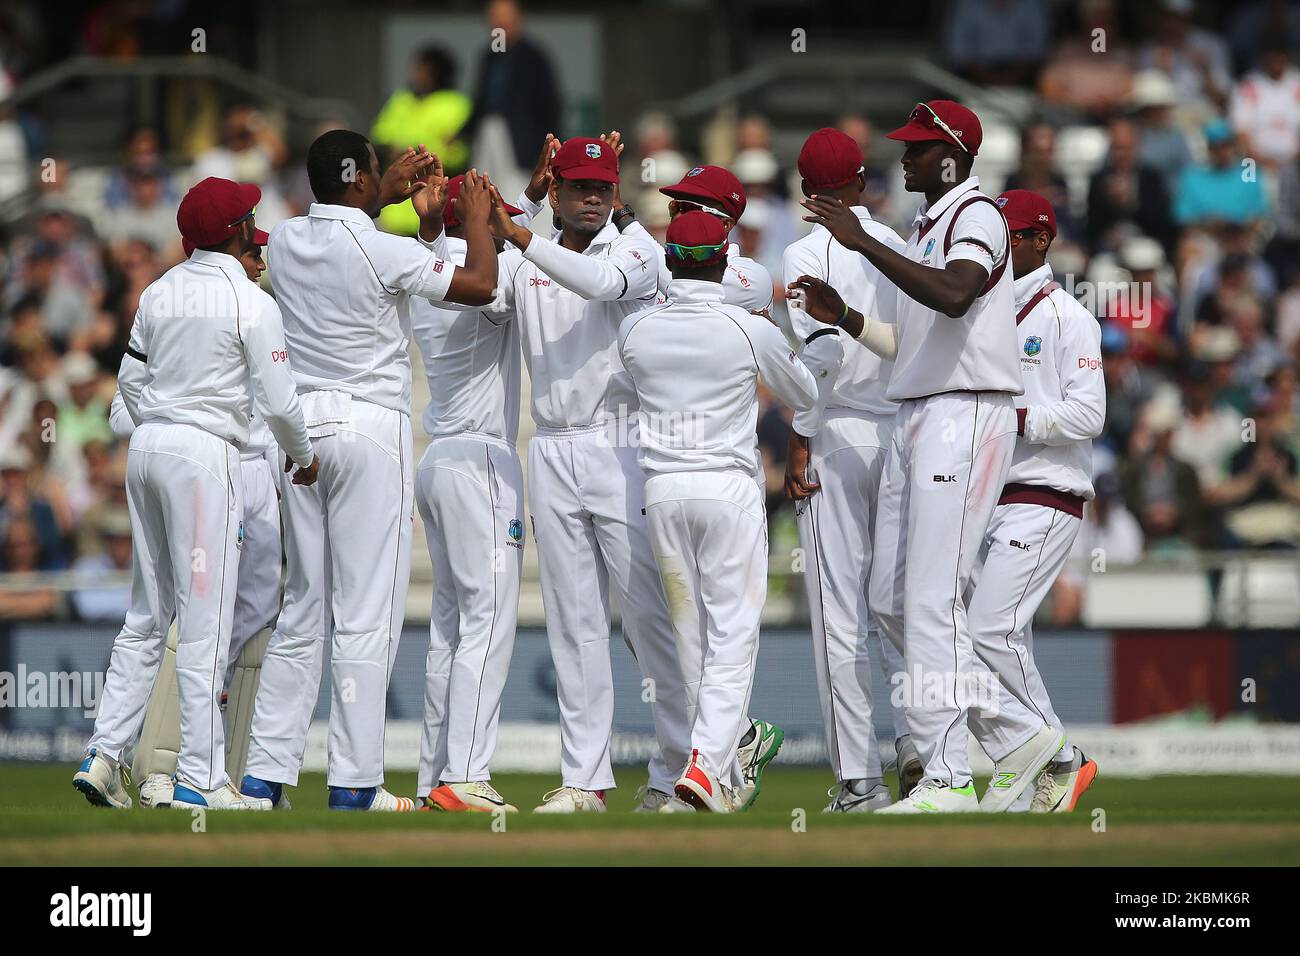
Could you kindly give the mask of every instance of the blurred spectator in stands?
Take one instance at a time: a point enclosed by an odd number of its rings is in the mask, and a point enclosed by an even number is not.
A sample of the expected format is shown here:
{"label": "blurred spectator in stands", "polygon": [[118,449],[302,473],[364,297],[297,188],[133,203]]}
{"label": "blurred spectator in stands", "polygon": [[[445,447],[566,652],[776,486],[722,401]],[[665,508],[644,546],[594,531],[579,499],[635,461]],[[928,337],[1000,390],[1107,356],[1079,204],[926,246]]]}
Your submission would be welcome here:
{"label": "blurred spectator in stands", "polygon": [[1009,175],[1003,187],[1003,192],[1015,189],[1031,190],[1047,198],[1056,211],[1057,219],[1058,237],[1077,242],[1081,237],[1077,222],[1070,212],[1070,201],[1066,180],[1056,169],[1056,130],[1051,124],[1041,120],[1032,122],[1021,132],[1020,167]]}
{"label": "blurred spectator in stands", "polygon": [[66,343],[90,318],[90,303],[85,293],[74,286],[59,280],[60,249],[47,241],[38,241],[30,247],[21,267],[21,279],[16,288],[23,298],[39,306],[42,330],[59,343]]}
{"label": "blurred spectator in stands", "polygon": [[1280,38],[1292,48],[1300,48],[1300,3],[1295,0],[1235,0],[1231,6],[1227,24],[1228,41],[1236,70],[1240,72],[1256,66],[1261,46],[1274,38]]}
{"label": "blurred spectator in stands", "polygon": [[1122,35],[1113,0],[1083,0],[1079,7],[1077,28],[1053,50],[1039,77],[1039,90],[1048,103],[1100,119],[1109,117],[1125,103],[1133,86],[1135,54]]}
{"label": "blurred spectator in stands", "polygon": [[[1236,239],[1244,230],[1230,230],[1223,233],[1231,238],[1223,255],[1202,269],[1192,282],[1192,298],[1196,321],[1211,324],[1222,324],[1231,308],[1245,297],[1255,301],[1274,298],[1277,290],[1272,271],[1263,259],[1248,252],[1239,251],[1244,247]],[[1190,276],[1184,274],[1184,284],[1189,283]]]}
{"label": "blurred spectator in stands", "polygon": [[1199,362],[1192,362],[1181,379],[1183,416],[1174,431],[1171,448],[1176,457],[1195,468],[1201,485],[1207,492],[1225,477],[1230,457],[1241,447],[1243,425],[1241,415],[1232,407],[1215,395],[1209,366]]}
{"label": "blurred spectator in stands", "polygon": [[129,133],[123,151],[122,165],[110,173],[104,192],[103,206],[109,209],[130,204],[132,200],[130,178],[134,172],[141,170],[162,170],[162,195],[166,201],[179,203],[180,197],[174,181],[165,166],[157,130],[146,125],[134,129]]}
{"label": "blurred spectator in stands", "polygon": [[194,181],[215,177],[258,185],[263,192],[256,211],[258,227],[268,230],[291,213],[279,189],[277,172],[289,158],[288,148],[278,130],[260,110],[244,103],[227,109],[223,122],[221,143],[197,156],[192,172]]}
{"label": "blurred spectator in stands", "polygon": [[83,352],[71,352],[62,361],[62,372],[68,393],[68,398],[57,406],[56,431],[56,450],[61,458],[73,458],[76,462],[69,462],[69,467],[80,467],[82,447],[88,442],[94,440],[109,442],[114,439],[108,424],[109,401],[105,399],[99,371],[93,359]]}
{"label": "blurred spectator in stands", "polygon": [[1051,622],[1059,627],[1076,623],[1081,618],[1088,576],[1097,571],[1135,564],[1142,558],[1144,542],[1140,524],[1124,504],[1120,495],[1119,478],[1113,470],[1097,472],[1093,482],[1096,497],[1086,505],[1080,530],[1071,549],[1070,557],[1052,592]]}
{"label": "blurred spectator in stands", "polygon": [[1229,306],[1226,317],[1228,325],[1236,332],[1241,347],[1235,363],[1233,382],[1253,396],[1263,390],[1266,381],[1286,360],[1286,356],[1268,332],[1266,325],[1265,305],[1253,297],[1244,297]]}
{"label": "blurred spectator in stands", "polygon": [[24,445],[16,444],[0,451],[0,531],[21,523],[31,526],[35,552],[31,560],[31,566],[10,570],[56,570],[67,566],[61,535],[54,509],[29,479],[32,466],[32,455]]}
{"label": "blurred spectator in stands", "polygon": [[1173,216],[1181,226],[1197,226],[1213,229],[1225,223],[1234,223],[1252,226],[1269,214],[1269,205],[1258,170],[1243,163],[1231,128],[1225,120],[1217,119],[1207,124],[1204,131],[1208,152],[1208,163],[1188,167],[1181,175],[1176,190]]}
{"label": "blurred spectator in stands", "polygon": [[871,122],[864,114],[848,113],[841,116],[836,122],[836,127],[854,140],[862,151],[866,178],[866,187],[863,193],[863,203],[873,217],[882,221],[891,221],[894,216],[890,196],[889,169],[875,158],[874,128]]}
{"label": "blurred spectator in stands", "polygon": [[1144,234],[1155,239],[1169,249],[1175,231],[1169,210],[1169,197],[1160,172],[1142,163],[1140,157],[1140,134],[1137,125],[1127,119],[1115,119],[1108,126],[1110,145],[1105,165],[1090,177],[1087,199],[1086,232],[1088,244],[1093,251],[1116,247],[1119,225],[1131,224]]}
{"label": "blurred spectator in stands", "polygon": [[1038,68],[1046,55],[1052,31],[1050,6],[1037,0],[957,0],[945,18],[946,30],[944,40],[946,61],[960,73],[980,84],[991,85],[1026,85],[1031,83]]}
{"label": "blurred spectator in stands", "polygon": [[746,209],[741,221],[748,233],[748,238],[740,240],[742,251],[765,266],[774,277],[781,275],[784,249],[798,238],[800,233],[794,217],[776,189],[779,175],[779,167],[773,154],[766,148],[752,147],[743,150],[736,155],[729,168],[746,190]]}
{"label": "blurred spectator in stands", "polygon": [[[0,106],[0,202],[6,201],[22,194],[28,185],[29,175],[27,160],[28,148],[26,138],[12,108],[8,106]],[[13,83],[0,65],[0,105],[13,93]]]}
{"label": "blurred spectator in stands", "polygon": [[1149,400],[1153,392],[1153,385],[1148,374],[1129,355],[1129,340],[1127,332],[1108,323],[1102,323],[1101,347],[1107,395],[1106,421],[1102,441],[1110,446],[1116,453],[1123,454],[1128,447],[1139,409]]}
{"label": "blurred spectator in stands", "polygon": [[[395,91],[384,105],[374,123],[371,138],[380,156],[381,168],[385,167],[392,157],[409,146],[423,144],[441,159],[446,175],[453,176],[465,171],[469,157],[468,145],[458,137],[473,109],[473,101],[455,87],[455,65],[445,47],[431,44],[417,51],[411,62],[407,87]],[[409,199],[386,207],[380,213],[380,223],[387,231],[405,235],[416,235],[420,223]]]}
{"label": "blurred spectator in stands", "polygon": [[493,35],[489,47],[482,53],[472,114],[460,136],[469,143],[477,167],[488,170],[503,196],[514,197],[526,186],[539,149],[548,132],[561,136],[561,100],[547,54],[523,34],[521,6],[514,0],[492,0],[487,7],[487,20]]}
{"label": "blurred spectator in stands", "polygon": [[1177,103],[1177,92],[1169,76],[1158,70],[1145,70],[1137,75],[1129,104],[1134,112],[1134,119],[1138,126],[1140,139],[1139,156],[1141,164],[1160,173],[1167,189],[1171,193],[1183,169],[1192,162],[1193,157],[1186,135],[1174,121],[1174,108]]}
{"label": "blurred spectator in stands", "polygon": [[132,166],[125,173],[128,197],[126,202],[103,211],[97,220],[96,227],[102,237],[115,245],[131,239],[143,240],[160,253],[166,262],[175,262],[183,258],[176,221],[178,201],[167,197],[167,170],[159,163],[152,166]]}
{"label": "blurred spectator in stands", "polygon": [[1174,552],[1205,546],[1207,535],[1205,506],[1196,471],[1173,455],[1171,448],[1173,433],[1178,417],[1178,407],[1167,401],[1156,399],[1143,408],[1130,442],[1129,456],[1122,465],[1120,475],[1122,494],[1127,507],[1137,518],[1142,528],[1148,551]]}
{"label": "blurred spectator in stands", "polygon": [[1292,273],[1290,284],[1279,296],[1276,305],[1275,333],[1280,348],[1290,356],[1295,356],[1300,345],[1300,269]]}
{"label": "blurred spectator in stands", "polygon": [[97,307],[102,301],[105,288],[105,278],[100,247],[93,241],[83,220],[75,215],[66,197],[56,190],[38,199],[31,229],[25,229],[14,243],[12,252],[15,265],[5,291],[5,303],[15,301],[25,293],[23,266],[25,259],[33,249],[52,250],[55,260],[52,280],[84,296],[90,307]]}
{"label": "blurred spectator in stands", "polygon": [[[640,159],[642,164],[638,169],[637,181],[648,187],[655,188],[678,181],[692,167],[679,147],[677,126],[671,116],[661,111],[650,111],[641,115],[634,124],[633,137],[634,155]],[[645,165],[645,160],[653,160],[652,165]]]}
{"label": "blurred spectator in stands", "polygon": [[[118,508],[103,514],[96,523],[95,531],[100,543],[99,550],[82,555],[72,566],[72,570],[89,579],[128,575],[131,570],[132,551],[131,540],[132,531],[129,514],[126,509]],[[98,587],[83,587],[73,593],[71,599],[72,605],[78,617],[84,620],[123,620],[130,604],[130,584],[128,580],[117,584]]]}
{"label": "blurred spectator in stands", "polygon": [[1273,170],[1285,165],[1294,163],[1300,153],[1300,72],[1293,64],[1290,50],[1282,37],[1268,39],[1261,52],[1260,66],[1241,79],[1233,90],[1230,113],[1231,123],[1247,156],[1257,159],[1263,167]]}
{"label": "blurred spectator in stands", "polygon": [[1164,365],[1173,360],[1178,353],[1177,330],[1175,322],[1175,301],[1162,284],[1161,273],[1167,263],[1163,250],[1155,239],[1140,236],[1127,239],[1119,249],[1118,264],[1129,273],[1129,281],[1120,288],[1115,296],[1104,296],[1103,316],[1111,326],[1126,330],[1129,342],[1128,353],[1132,360],[1149,367]]}
{"label": "blurred spectator in stands", "polygon": [[[0,570],[14,574],[28,574],[47,569],[40,564],[41,547],[37,528],[30,520],[19,518],[14,520],[0,521]],[[0,619],[17,620],[36,620],[54,617],[60,605],[57,592],[47,588],[37,588],[30,590],[0,590]]]}
{"label": "blurred spectator in stands", "polygon": [[1264,547],[1294,547],[1300,539],[1300,484],[1297,478],[1297,457],[1287,446],[1278,426],[1281,421],[1275,395],[1262,395],[1253,410],[1254,433],[1231,458],[1228,479],[1210,490],[1211,501],[1226,509],[1225,523],[1231,546]]}
{"label": "blurred spectator in stands", "polygon": [[59,356],[48,339],[42,336],[36,336],[24,343],[18,351],[17,367],[34,387],[38,396],[50,399],[57,403],[67,399],[67,389],[62,377]]}
{"label": "blurred spectator in stands", "polygon": [[1164,70],[1174,82],[1181,107],[1203,117],[1213,115],[1225,106],[1231,81],[1231,74],[1227,46],[1222,38],[1193,24],[1194,0],[1161,0],[1161,10],[1157,15],[1154,35],[1143,46],[1139,55],[1139,67]]}

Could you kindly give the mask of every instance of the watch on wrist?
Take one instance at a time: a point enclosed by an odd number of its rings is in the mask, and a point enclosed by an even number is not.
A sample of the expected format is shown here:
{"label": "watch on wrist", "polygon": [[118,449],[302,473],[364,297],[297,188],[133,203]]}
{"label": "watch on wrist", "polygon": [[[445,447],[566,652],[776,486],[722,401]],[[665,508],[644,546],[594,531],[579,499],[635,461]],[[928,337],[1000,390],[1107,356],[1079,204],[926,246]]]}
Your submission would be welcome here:
{"label": "watch on wrist", "polygon": [[625,204],[613,213],[612,220],[617,229],[621,232],[625,229],[626,225],[636,219],[636,212],[630,204]]}

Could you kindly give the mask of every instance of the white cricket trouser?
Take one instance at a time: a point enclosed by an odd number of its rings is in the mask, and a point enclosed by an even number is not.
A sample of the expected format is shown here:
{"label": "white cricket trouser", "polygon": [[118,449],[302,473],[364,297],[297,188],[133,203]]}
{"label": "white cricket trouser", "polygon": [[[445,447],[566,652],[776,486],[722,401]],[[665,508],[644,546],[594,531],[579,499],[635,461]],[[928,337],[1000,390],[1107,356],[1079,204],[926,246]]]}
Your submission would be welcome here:
{"label": "white cricket trouser", "polygon": [[239,566],[232,635],[223,687],[229,685],[239,654],[250,639],[272,623],[279,610],[282,558],[279,503],[274,460],[279,451],[273,446],[268,455],[240,460],[243,485],[243,543]]}
{"label": "white cricket trouser", "polygon": [[[1011,503],[996,506],[987,534],[987,552],[968,602],[968,619],[975,650],[1016,699],[1051,727],[1062,728],[1033,657],[1032,620],[1065,564],[1082,523],[1080,519],[1058,509],[1037,504]],[[981,744],[1007,749],[1004,723],[984,717],[972,708],[969,725]]]}
{"label": "white cricket trouser", "polygon": [[645,483],[650,539],[669,606],[686,695],[691,749],[698,751],[707,769],[733,788],[741,782],[736,756],[739,740],[750,725],[747,715],[758,650],[760,619],[767,592],[767,525],[762,495],[752,475],[713,471],[653,475]]}
{"label": "white cricket trouser", "polygon": [[135,430],[130,441],[126,484],[133,539],[132,603],[114,646],[90,746],[117,760],[139,732],[173,615],[178,619],[177,673],[181,726],[178,772],[189,783],[207,791],[226,784],[224,736],[219,704],[232,627],[239,558],[242,487],[238,449],[222,439],[190,425],[147,422]]}
{"label": "white cricket trouser", "polygon": [[[881,482],[869,593],[870,608],[885,635],[904,651],[905,671],[891,695],[903,697],[910,734],[925,768],[925,776],[948,786],[963,786],[972,779],[968,750],[967,714],[971,704],[987,698],[1003,727],[1003,737],[1021,745],[1041,727],[1043,722],[1012,697],[975,653],[964,596],[1012,459],[1016,437],[1016,415],[1010,394],[995,392],[951,392],[901,403]],[[998,761],[1010,750],[989,755]]]}
{"label": "white cricket trouser", "polygon": [[538,430],[529,445],[529,489],[534,538],[538,550],[547,633],[556,673],[561,733],[562,784],[590,791],[615,787],[610,757],[613,725],[613,682],[609,643],[611,624],[609,596],[611,583],[621,614],[623,633],[648,684],[659,750],[649,763],[649,786],[669,794],[687,765],[689,738],[684,689],[669,616],[648,536],[644,503],[645,477],[637,463],[636,429],[624,421],[582,428]]}
{"label": "white cricket trouser", "polygon": [[403,622],[409,577],[413,498],[412,436],[409,415],[354,398],[349,420],[312,439],[321,463],[317,484],[306,488],[282,481],[287,571],[282,610],[264,660],[246,772],[267,781],[296,785],[312,712],[318,695],[323,643],[332,630],[332,692],[329,731],[329,786],[367,788],[383,783],[386,694]]}
{"label": "white cricket trouser", "polygon": [[[810,610],[815,669],[830,761],[837,780],[879,780],[883,773],[873,718],[871,659],[876,655],[887,678],[903,670],[902,654],[881,632],[868,611],[867,588],[873,556],[872,539],[880,481],[894,418],[846,408],[829,408],[817,435],[810,439],[809,471],[821,490],[796,506],[798,532],[806,563],[804,579]],[[907,733],[906,716],[899,700],[892,715],[896,738]]]}
{"label": "white cricket trouser", "polygon": [[489,780],[491,759],[496,746],[500,707],[514,644],[524,543],[522,469],[515,449],[500,438],[469,433],[433,439],[416,471],[416,495],[434,575],[434,590],[427,661],[424,721],[419,764],[418,793],[424,795],[441,783]]}

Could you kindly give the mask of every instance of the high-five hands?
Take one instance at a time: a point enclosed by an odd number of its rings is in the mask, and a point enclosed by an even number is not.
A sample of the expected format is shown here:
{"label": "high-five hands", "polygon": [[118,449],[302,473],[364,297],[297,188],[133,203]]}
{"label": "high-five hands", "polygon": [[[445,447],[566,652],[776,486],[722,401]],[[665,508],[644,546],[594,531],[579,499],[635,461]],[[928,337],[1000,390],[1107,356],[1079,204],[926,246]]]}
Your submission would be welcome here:
{"label": "high-five hands", "polygon": [[386,206],[404,200],[421,188],[424,178],[438,159],[422,145],[418,147],[410,146],[392,162],[381,177],[379,188],[381,206]]}
{"label": "high-five hands", "polygon": [[553,173],[551,167],[551,162],[560,145],[558,138],[552,133],[548,133],[538,157],[529,183],[525,190],[526,197],[533,203],[540,203],[545,199],[553,179]]}
{"label": "high-five hands", "polygon": [[804,311],[815,320],[828,325],[835,325],[844,315],[845,307],[842,297],[835,289],[822,280],[811,276],[804,275],[789,284],[786,294],[786,298],[801,305]]}

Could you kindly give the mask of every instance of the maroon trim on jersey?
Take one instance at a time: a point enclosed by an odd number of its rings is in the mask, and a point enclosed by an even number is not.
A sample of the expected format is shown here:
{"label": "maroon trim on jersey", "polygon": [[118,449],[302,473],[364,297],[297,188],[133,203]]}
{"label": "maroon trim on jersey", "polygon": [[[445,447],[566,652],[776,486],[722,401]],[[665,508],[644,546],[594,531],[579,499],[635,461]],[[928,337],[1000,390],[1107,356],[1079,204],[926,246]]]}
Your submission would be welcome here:
{"label": "maroon trim on jersey", "polygon": [[1060,288],[1059,284],[1053,281],[1046,284],[1036,292],[1018,312],[1016,316],[1016,324],[1019,325],[1038,304],[1052,292]]}
{"label": "maroon trim on jersey", "polygon": [[1012,483],[1005,486],[997,504],[1029,504],[1052,508],[1082,519],[1085,499],[1080,496],[1065,492],[1046,486]]}
{"label": "maroon trim on jersey", "polygon": [[[1009,230],[1001,210],[991,198],[981,193],[976,193],[960,203],[953,213],[944,241],[945,259],[953,244],[953,232],[960,213],[968,206],[977,202],[987,202],[993,205],[1004,225],[1004,230]],[[1007,243],[1004,258],[1000,265],[995,265],[987,282],[981,290],[979,296],[987,295],[995,286],[1005,271],[1010,260],[1010,233],[1006,231]]]}

